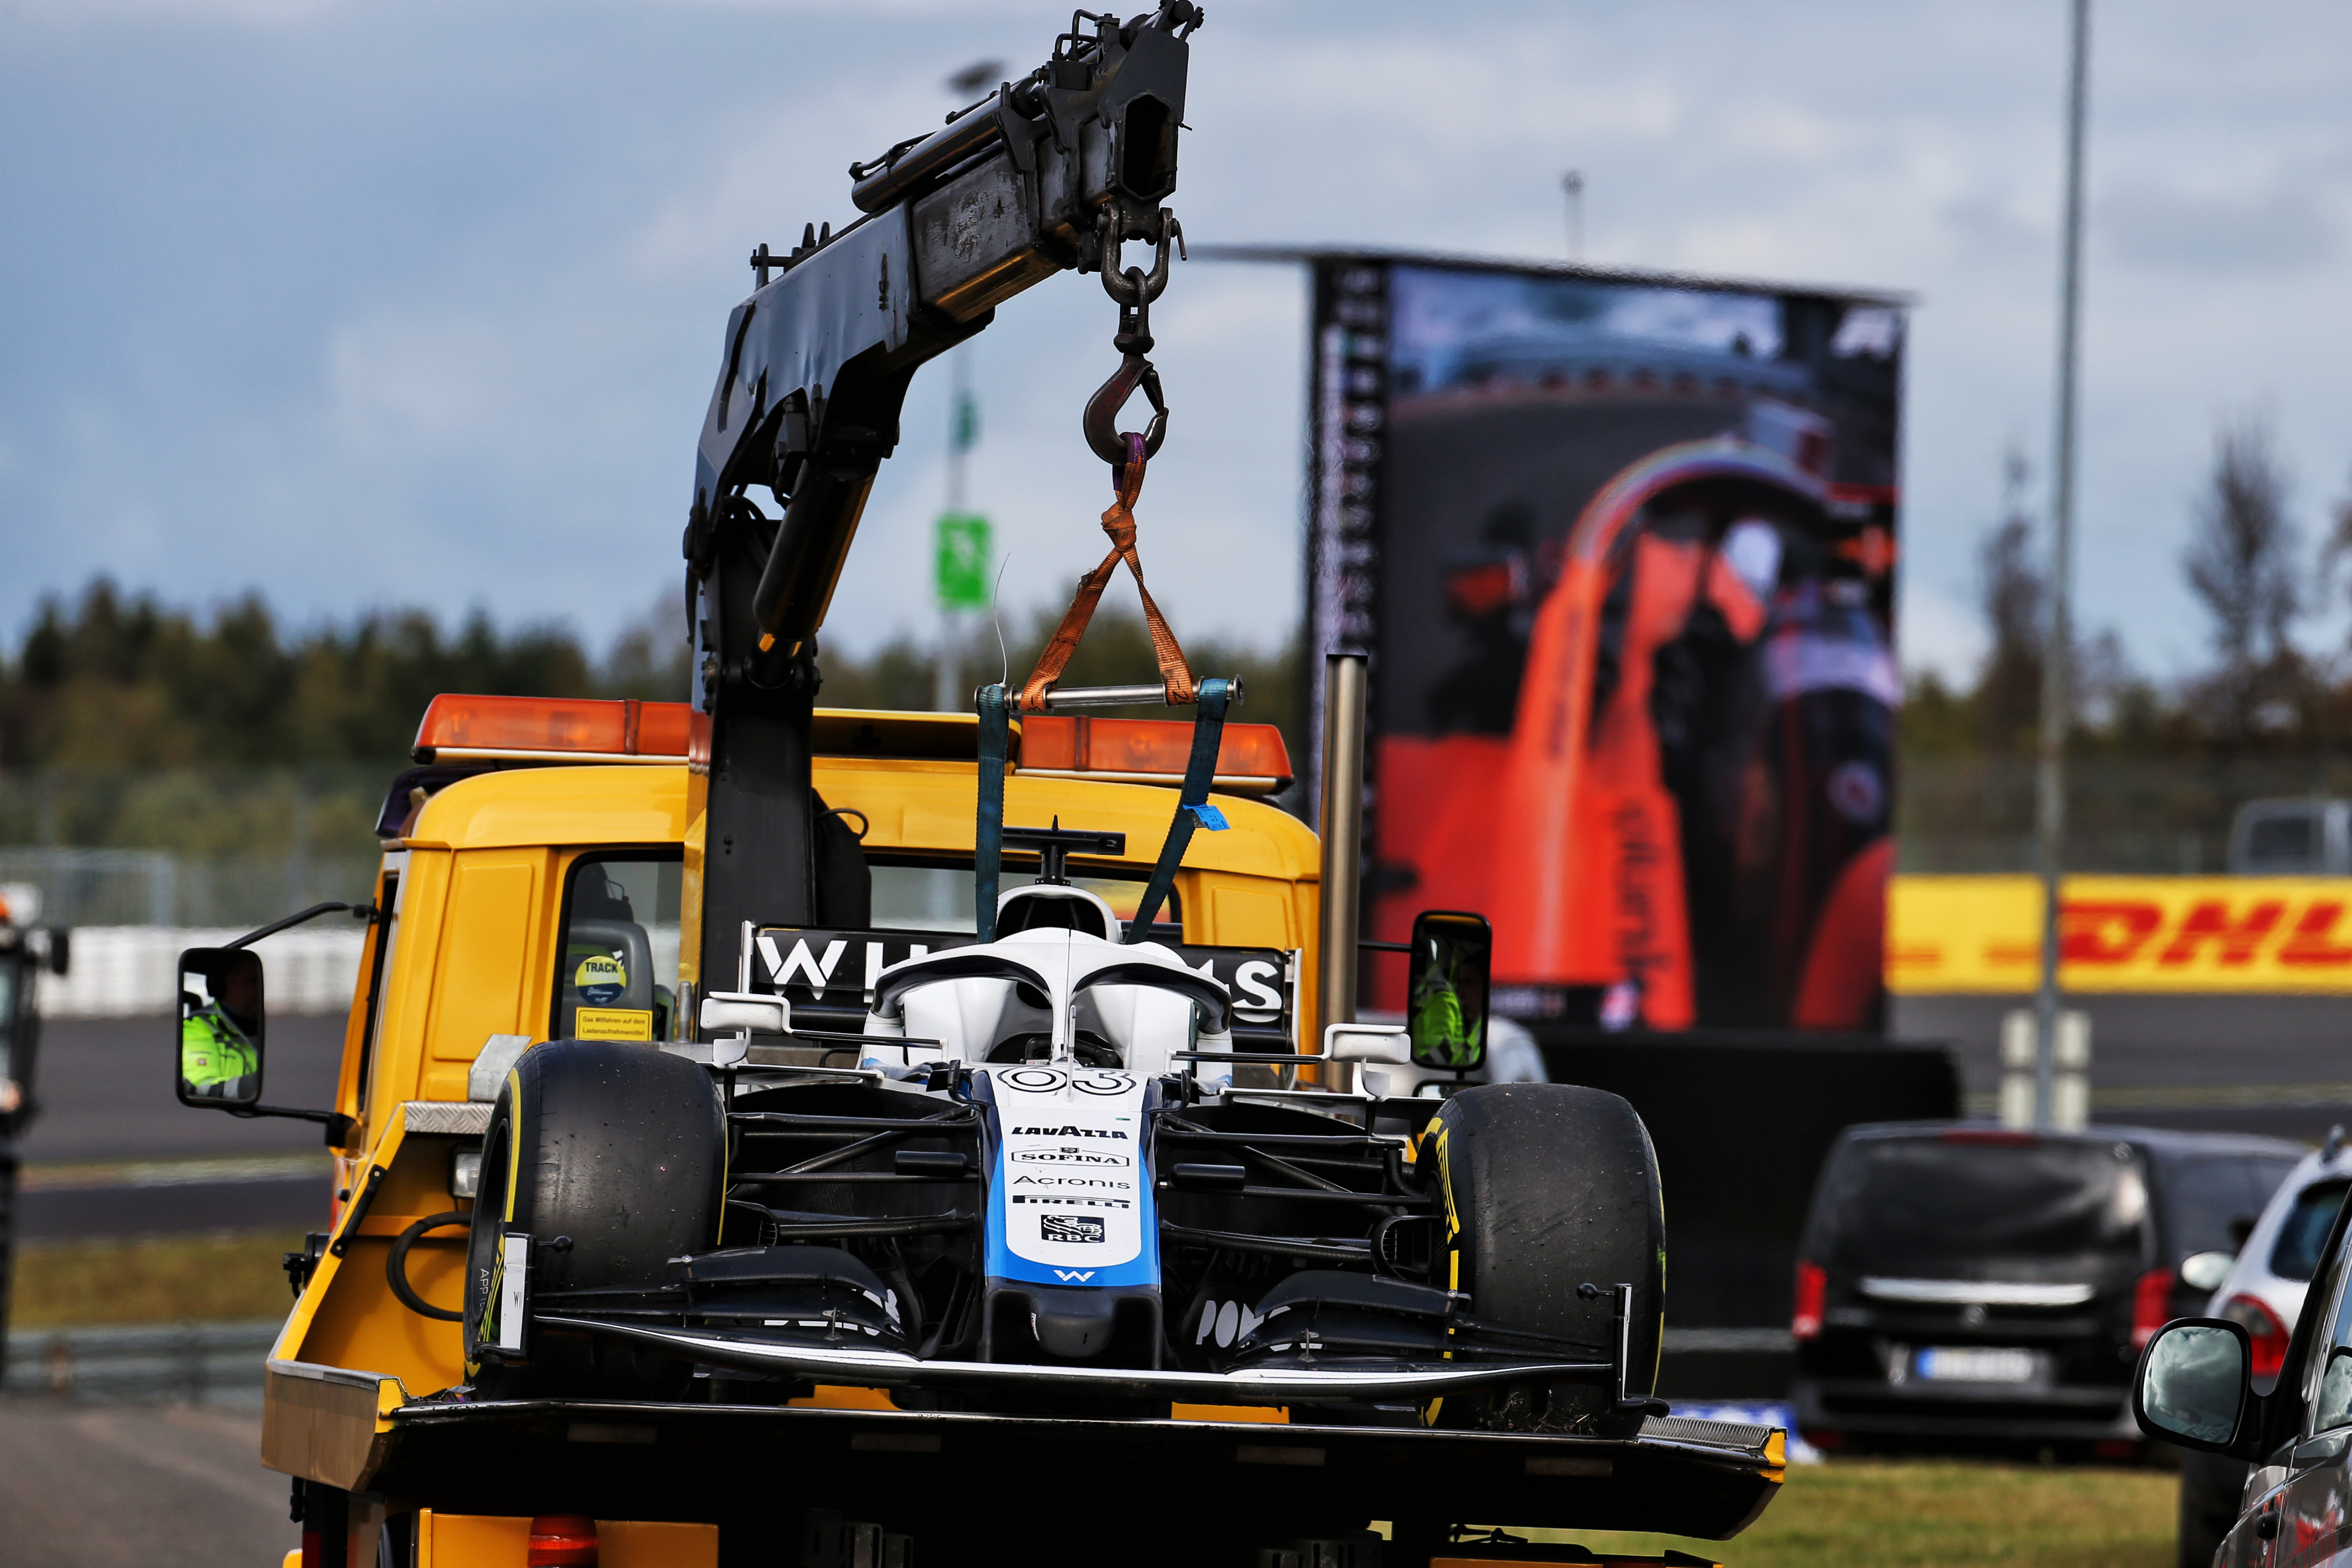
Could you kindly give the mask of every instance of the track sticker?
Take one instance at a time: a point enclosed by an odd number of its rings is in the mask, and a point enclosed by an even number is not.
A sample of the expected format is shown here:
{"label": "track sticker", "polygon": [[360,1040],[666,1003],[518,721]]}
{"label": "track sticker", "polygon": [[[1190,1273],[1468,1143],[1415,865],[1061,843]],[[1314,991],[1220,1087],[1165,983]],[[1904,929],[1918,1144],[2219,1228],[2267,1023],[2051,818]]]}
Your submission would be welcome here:
{"label": "track sticker", "polygon": [[619,959],[608,954],[592,954],[582,961],[575,970],[573,984],[582,1002],[595,1006],[604,1006],[620,999],[628,988],[626,968]]}

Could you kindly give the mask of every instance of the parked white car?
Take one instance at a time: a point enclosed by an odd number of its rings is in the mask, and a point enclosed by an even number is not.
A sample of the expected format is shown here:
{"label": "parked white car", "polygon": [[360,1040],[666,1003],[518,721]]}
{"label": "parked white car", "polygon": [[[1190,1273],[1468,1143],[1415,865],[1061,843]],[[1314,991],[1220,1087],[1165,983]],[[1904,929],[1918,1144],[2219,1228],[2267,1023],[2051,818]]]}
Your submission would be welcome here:
{"label": "parked white car", "polygon": [[[2298,1163],[2272,1195],[2215,1290],[2207,1313],[2241,1322],[2250,1336],[2254,1386],[2267,1392],[2277,1374],[2332,1224],[2352,1183],[2352,1153],[2340,1126],[2333,1130],[2322,1149]],[[2179,1562],[2182,1568],[2205,1568],[2238,1514],[2248,1466],[2228,1458],[2192,1452],[2183,1455],[2179,1500]]]}

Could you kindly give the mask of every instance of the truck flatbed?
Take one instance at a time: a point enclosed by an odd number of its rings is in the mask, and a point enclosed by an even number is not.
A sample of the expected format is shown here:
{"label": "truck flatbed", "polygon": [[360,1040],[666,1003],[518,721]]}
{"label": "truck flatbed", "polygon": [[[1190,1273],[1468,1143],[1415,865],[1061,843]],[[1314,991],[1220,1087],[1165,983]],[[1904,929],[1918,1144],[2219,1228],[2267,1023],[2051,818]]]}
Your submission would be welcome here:
{"label": "truck flatbed", "polygon": [[1137,1528],[1171,1498],[1215,1500],[1221,1533],[1264,1518],[1268,1529],[1295,1531],[1319,1513],[1354,1520],[1426,1512],[1448,1521],[1505,1521],[1516,1528],[1629,1529],[1718,1540],[1733,1536],[1760,1513],[1783,1481],[1785,1434],[1776,1428],[1653,1416],[1630,1438],[1315,1425],[1308,1421],[1134,1418],[580,1400],[480,1401],[404,1397],[394,1378],[274,1363],[281,1379],[310,1373],[358,1394],[353,1417],[380,1393],[384,1405],[350,1489],[388,1497],[428,1496],[438,1511],[705,1520],[713,1495],[814,1502],[918,1538],[1021,1541],[1048,1521],[1077,1530]]}

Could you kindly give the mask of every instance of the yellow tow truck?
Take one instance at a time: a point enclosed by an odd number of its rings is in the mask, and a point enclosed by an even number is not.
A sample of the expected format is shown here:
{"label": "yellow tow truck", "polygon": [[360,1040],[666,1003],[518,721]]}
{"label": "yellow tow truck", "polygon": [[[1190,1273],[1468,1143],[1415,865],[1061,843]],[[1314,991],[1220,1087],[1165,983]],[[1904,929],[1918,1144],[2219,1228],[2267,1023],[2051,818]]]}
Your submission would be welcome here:
{"label": "yellow tow truck", "polygon": [[[946,1401],[835,1373],[751,1381],[706,1364],[678,1390],[479,1398],[459,1321],[490,1119],[511,1068],[541,1041],[588,1038],[688,1050],[687,998],[764,984],[791,1002],[798,1036],[755,1036],[741,1072],[820,1075],[842,1058],[826,1008],[862,1013],[870,979],[925,945],[971,944],[975,721],[950,715],[816,710],[812,781],[864,860],[872,904],[839,927],[765,930],[744,948],[761,975],[713,974],[686,933],[709,818],[687,705],[443,697],[384,809],[384,853],[333,1107],[320,1113],[337,1153],[335,1219],[291,1264],[300,1293],[267,1366],[263,1462],[298,1479],[308,1564],[522,1564],[588,1534],[605,1564],[715,1564],[736,1534],[820,1565],[930,1538],[979,1560],[1107,1523],[1131,1488],[1137,1530],[1181,1497],[1214,1500],[1205,1512],[1181,1506],[1124,1556],[1247,1561],[1246,1548],[1364,1554],[1372,1521],[1392,1521],[1386,1560],[1588,1561],[1553,1547],[1453,1539],[1459,1525],[1575,1525],[1727,1536],[1760,1512],[1782,1477],[1781,1434],[1649,1415],[1612,1433],[1511,1432],[1508,1419],[1454,1425],[1422,1404],[1230,1404],[1226,1394],[1040,1408],[1035,1396]],[[1231,725],[1218,766],[1223,832],[1200,837],[1176,880],[1171,937],[1256,1005],[1243,1043],[1318,1041],[1321,846],[1296,817],[1251,797],[1291,782],[1279,731]],[[1130,915],[1174,791],[1185,725],[1048,717],[1021,725],[1003,784],[1008,821],[1072,824],[1126,845],[1062,857],[1069,884]],[[1407,1178],[1431,1153],[1422,1131],[1447,1100],[1363,1092],[1374,1072],[1416,1073],[1406,1062],[1236,1063],[1225,1097],[1270,1108],[1313,1099],[1390,1127]],[[240,948],[192,951],[184,960],[184,1012],[205,1016],[217,975],[248,972],[232,1023],[267,1050],[258,959]],[[1198,1293],[1172,1339],[1239,1342],[1258,1301]]]}
{"label": "yellow tow truck", "polygon": [[[184,957],[173,1051],[188,1105],[320,1121],[338,1158],[333,1223],[288,1262],[299,1298],[266,1369],[263,1460],[295,1479],[302,1568],[692,1565],[908,1568],[914,1552],[980,1564],[1090,1554],[1133,1563],[1316,1568],[1601,1560],[1508,1529],[1637,1529],[1720,1540],[1758,1516],[1782,1479],[1780,1432],[1674,1418],[1654,1393],[1666,1282],[1664,1216],[1649,1135],[1622,1099],[1570,1084],[1482,1082],[1493,933],[1475,911],[1424,910],[1401,951],[1411,1007],[1402,1023],[1356,1018],[1358,882],[1364,661],[1334,656],[1318,766],[1325,839],[1262,798],[1291,782],[1278,731],[1227,721],[1240,681],[1195,676],[1148,594],[1159,683],[1078,689],[1058,679],[1100,592],[1123,563],[1141,583],[1133,508],[1169,425],[1148,320],[1182,238],[1170,211],[1196,4],[1171,0],[1139,16],[1077,13],[1043,67],[851,172],[858,220],[751,258],[760,285],[730,316],[683,543],[695,676],[688,702],[573,702],[447,694],[433,703],[378,825],[384,842],[333,1107],[267,1105],[268,984],[254,941],[335,904]],[[1112,478],[1111,548],[1024,687],[983,687],[970,716],[823,710],[816,634],[915,370],[987,325],[997,303],[1060,271],[1096,272],[1118,310],[1118,366],[1080,422]],[[1188,721],[1094,717],[1142,700],[1192,710]],[[1138,392],[1154,410],[1142,433],[1116,428]]]}

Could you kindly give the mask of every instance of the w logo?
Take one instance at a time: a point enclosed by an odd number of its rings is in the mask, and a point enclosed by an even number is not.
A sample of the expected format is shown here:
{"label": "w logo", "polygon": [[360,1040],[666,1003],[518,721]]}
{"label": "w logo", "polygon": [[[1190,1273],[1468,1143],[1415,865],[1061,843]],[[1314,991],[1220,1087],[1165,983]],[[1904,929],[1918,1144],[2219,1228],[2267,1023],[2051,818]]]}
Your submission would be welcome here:
{"label": "w logo", "polygon": [[1094,1270],[1069,1270],[1056,1268],[1054,1271],[1063,1283],[1085,1283],[1091,1280]]}

